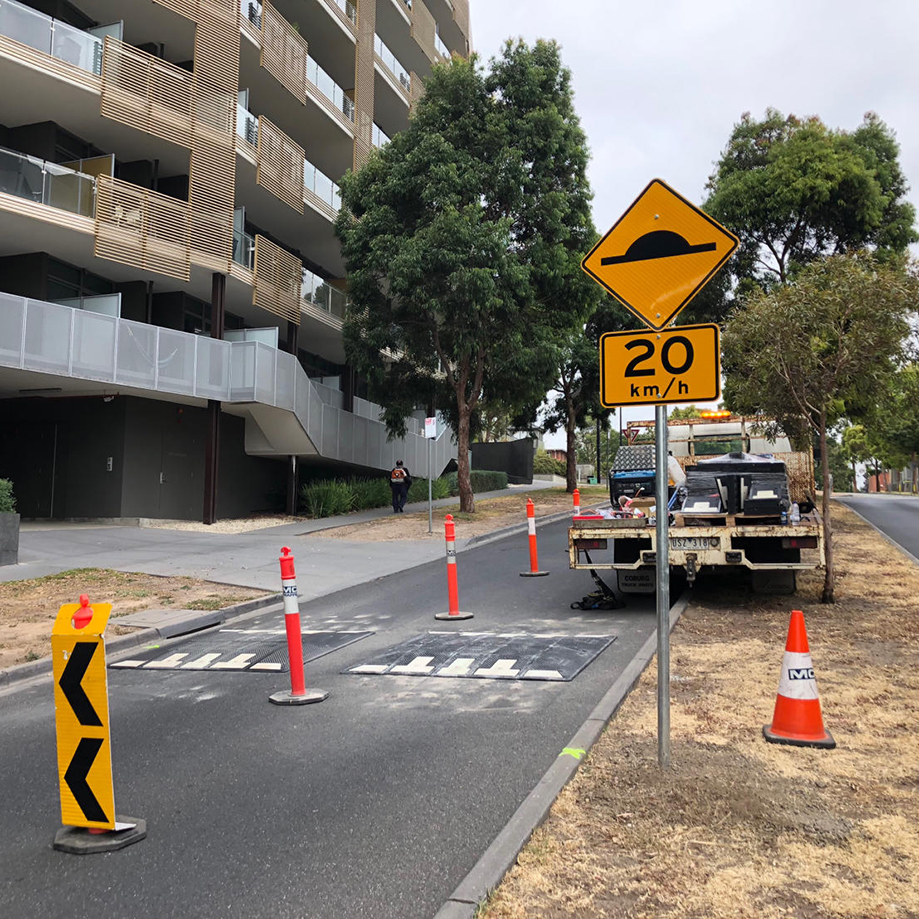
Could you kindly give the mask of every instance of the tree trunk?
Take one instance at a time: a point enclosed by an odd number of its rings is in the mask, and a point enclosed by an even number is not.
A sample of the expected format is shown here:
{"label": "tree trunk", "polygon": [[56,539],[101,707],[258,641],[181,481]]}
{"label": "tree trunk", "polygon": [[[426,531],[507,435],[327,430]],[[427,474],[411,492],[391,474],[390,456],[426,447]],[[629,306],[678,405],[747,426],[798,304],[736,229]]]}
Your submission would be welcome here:
{"label": "tree trunk", "polygon": [[465,405],[460,405],[457,435],[458,450],[457,465],[457,478],[460,501],[460,511],[466,513],[474,513],[475,509],[474,498],[471,482],[471,473],[469,459],[470,437],[470,421],[471,411]]}
{"label": "tree trunk", "polygon": [[852,484],[852,493],[858,493],[857,480],[857,472],[856,463],[853,459],[852,466],[853,477]]}
{"label": "tree trunk", "polygon": [[824,528],[825,562],[826,562],[825,577],[822,598],[822,603],[834,603],[835,578],[834,569],[831,518],[830,506],[831,502],[830,475],[826,427],[826,416],[823,412],[820,417],[820,424],[819,433],[821,449],[821,463],[824,486],[823,491],[822,512]]}
{"label": "tree trunk", "polygon": [[576,421],[574,412],[569,408],[567,415],[566,426],[566,446],[567,450],[566,473],[566,489],[568,494],[572,494],[577,487],[577,467],[576,444]]}

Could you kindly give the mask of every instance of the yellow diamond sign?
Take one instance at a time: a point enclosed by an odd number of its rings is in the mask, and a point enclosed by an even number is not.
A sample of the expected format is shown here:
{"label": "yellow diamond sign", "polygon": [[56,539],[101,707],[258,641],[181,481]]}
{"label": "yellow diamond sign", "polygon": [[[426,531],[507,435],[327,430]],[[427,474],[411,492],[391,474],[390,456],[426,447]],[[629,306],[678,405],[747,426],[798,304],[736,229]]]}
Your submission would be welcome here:
{"label": "yellow diamond sign", "polygon": [[659,330],[667,326],[716,273],[739,245],[736,237],[662,181],[654,178],[618,221],[582,261],[582,269],[652,329]]}

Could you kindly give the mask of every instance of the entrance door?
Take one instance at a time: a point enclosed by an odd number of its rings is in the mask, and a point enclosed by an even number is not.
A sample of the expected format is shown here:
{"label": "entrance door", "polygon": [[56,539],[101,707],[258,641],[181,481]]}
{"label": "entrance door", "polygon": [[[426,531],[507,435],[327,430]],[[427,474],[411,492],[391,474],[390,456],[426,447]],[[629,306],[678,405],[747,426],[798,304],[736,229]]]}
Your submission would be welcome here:
{"label": "entrance door", "polygon": [[171,519],[197,519],[201,516],[203,497],[203,463],[200,434],[181,423],[171,423],[163,429],[162,436],[159,508],[160,517]]}
{"label": "entrance door", "polygon": [[[8,430],[9,436],[4,439],[4,448],[0,456],[0,477],[9,478],[13,483],[13,491],[17,504],[17,511],[25,518],[51,518],[55,511],[55,483],[58,425],[53,422],[38,423],[16,423]],[[59,517],[62,508],[57,507]]]}

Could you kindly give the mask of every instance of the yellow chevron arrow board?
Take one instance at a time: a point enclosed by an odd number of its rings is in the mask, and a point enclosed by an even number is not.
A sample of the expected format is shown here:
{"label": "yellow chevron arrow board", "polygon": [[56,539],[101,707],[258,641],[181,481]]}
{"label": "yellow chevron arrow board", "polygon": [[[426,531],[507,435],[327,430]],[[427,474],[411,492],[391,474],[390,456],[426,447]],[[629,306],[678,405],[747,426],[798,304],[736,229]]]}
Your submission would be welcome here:
{"label": "yellow chevron arrow board", "polygon": [[52,633],[52,645],[58,764],[62,820],[66,826],[115,829],[115,822],[104,640],[104,629],[112,609],[111,604],[100,603],[91,605],[92,618],[84,628],[76,628],[72,618],[81,608],[81,604],[66,604],[60,608]]}

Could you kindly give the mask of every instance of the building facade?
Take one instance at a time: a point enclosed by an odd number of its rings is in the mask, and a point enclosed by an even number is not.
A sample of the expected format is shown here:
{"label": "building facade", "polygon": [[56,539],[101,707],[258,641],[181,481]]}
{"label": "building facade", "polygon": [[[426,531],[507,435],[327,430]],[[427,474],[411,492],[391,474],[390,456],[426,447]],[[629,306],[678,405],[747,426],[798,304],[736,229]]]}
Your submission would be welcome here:
{"label": "building facade", "polygon": [[[346,363],[341,332],[347,301],[343,262],[332,227],[339,207],[337,180],[405,126],[433,62],[469,52],[469,0],[228,0],[0,0],[0,223],[0,477],[11,479],[23,517],[216,518],[295,505],[298,474],[375,474],[402,458],[416,476],[428,472],[421,419],[413,419],[406,439],[390,442],[366,387]],[[431,472],[438,474],[456,453],[448,431],[435,442]]]}

